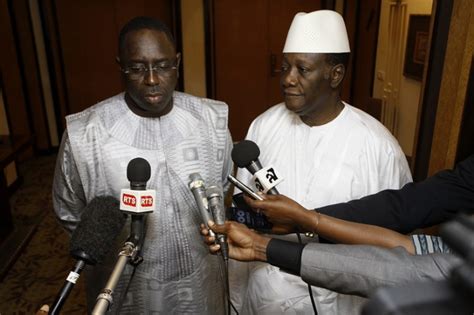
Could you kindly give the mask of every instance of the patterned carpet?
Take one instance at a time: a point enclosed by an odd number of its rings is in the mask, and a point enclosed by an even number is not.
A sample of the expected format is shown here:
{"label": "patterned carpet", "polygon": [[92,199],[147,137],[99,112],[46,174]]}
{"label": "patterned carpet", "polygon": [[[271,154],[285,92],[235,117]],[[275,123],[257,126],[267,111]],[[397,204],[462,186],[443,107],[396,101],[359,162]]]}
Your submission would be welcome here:
{"label": "patterned carpet", "polygon": [[[0,315],[19,314],[33,314],[44,304],[51,304],[61,288],[70,269],[74,266],[75,262],[69,255],[69,237],[56,221],[52,208],[51,195],[51,187],[54,169],[55,156],[42,156],[25,162],[20,165],[20,171],[24,178],[24,183],[11,199],[15,224],[35,223],[37,227],[30,241],[2,281],[0,287]],[[85,303],[84,282],[82,276],[73,289],[62,310],[62,314],[85,314]]]}

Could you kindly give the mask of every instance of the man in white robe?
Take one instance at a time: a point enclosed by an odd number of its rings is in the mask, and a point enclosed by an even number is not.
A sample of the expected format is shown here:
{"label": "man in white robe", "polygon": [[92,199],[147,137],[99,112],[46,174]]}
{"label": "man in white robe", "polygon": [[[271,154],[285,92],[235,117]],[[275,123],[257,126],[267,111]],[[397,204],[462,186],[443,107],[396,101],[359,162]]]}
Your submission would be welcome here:
{"label": "man in white robe", "polygon": [[[122,30],[119,39],[119,61],[127,91],[112,97],[81,112],[67,117],[67,128],[59,151],[53,187],[53,199],[55,211],[62,224],[70,231],[74,230],[80,220],[83,208],[96,196],[110,195],[119,199],[121,189],[131,187],[127,177],[127,166],[130,160],[140,156],[151,164],[151,177],[147,183],[147,188],[156,190],[156,211],[146,215],[146,233],[142,252],[143,262],[133,271],[132,265],[127,265],[114,294],[113,313],[130,314],[224,314],[225,297],[222,288],[223,284],[219,271],[219,259],[209,254],[199,235],[199,225],[202,221],[193,196],[188,186],[190,174],[199,172],[207,185],[215,184],[227,188],[227,176],[232,170],[232,164],[229,158],[232,142],[227,127],[228,106],[221,102],[196,97],[174,91],[177,81],[180,55],[176,50],[170,31],[161,22],[151,18],[142,17],[131,20]],[[87,273],[86,283],[89,311],[94,306],[96,297],[110,275],[119,252],[117,247],[107,255],[108,261],[102,266],[96,266]],[[123,236],[128,236],[128,223]],[[124,239],[120,239],[117,245],[123,245]]]}
{"label": "man in white robe", "polygon": [[[310,209],[354,199],[389,188],[397,189],[412,180],[407,161],[397,141],[381,123],[366,113],[340,100],[340,91],[350,50],[344,22],[341,16],[333,11],[322,10],[309,13],[299,13],[295,16],[287,36],[282,67],[281,86],[286,102],[274,106],[255,119],[251,125],[246,138],[253,141],[259,146],[261,154],[259,159],[264,167],[273,166],[278,175],[284,179],[277,187],[278,191]],[[235,304],[242,305],[241,314],[312,314],[312,308],[307,284],[298,277],[282,272],[276,267],[262,263],[246,264],[231,262],[231,290]],[[358,314],[364,299],[354,296],[342,295],[320,288],[312,288],[319,314]],[[238,179],[251,184],[251,174],[246,170],[239,170]],[[304,242],[315,240],[303,237]],[[244,277],[247,270],[248,278]]]}

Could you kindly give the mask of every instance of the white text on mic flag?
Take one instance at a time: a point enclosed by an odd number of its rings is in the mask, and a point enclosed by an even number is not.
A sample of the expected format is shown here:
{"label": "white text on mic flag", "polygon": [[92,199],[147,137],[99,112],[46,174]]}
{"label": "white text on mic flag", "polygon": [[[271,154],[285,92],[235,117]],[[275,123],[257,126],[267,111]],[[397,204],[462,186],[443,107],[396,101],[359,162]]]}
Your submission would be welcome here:
{"label": "white text on mic flag", "polygon": [[139,214],[153,212],[156,207],[156,190],[141,190],[121,189],[120,208],[121,210]]}
{"label": "white text on mic flag", "polygon": [[268,166],[263,168],[256,172],[252,178],[252,180],[257,190],[262,192],[265,193],[277,185],[284,180],[282,177],[278,176],[275,170],[272,166]]}

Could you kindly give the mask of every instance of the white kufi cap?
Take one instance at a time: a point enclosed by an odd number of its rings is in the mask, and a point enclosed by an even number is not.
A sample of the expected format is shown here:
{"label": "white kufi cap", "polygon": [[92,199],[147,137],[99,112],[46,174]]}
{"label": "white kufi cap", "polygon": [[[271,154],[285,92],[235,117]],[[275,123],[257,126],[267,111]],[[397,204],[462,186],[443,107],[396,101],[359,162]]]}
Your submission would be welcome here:
{"label": "white kufi cap", "polygon": [[321,10],[308,13],[300,12],[295,15],[287,35],[283,53],[350,53],[350,48],[347,33],[344,21],[341,15],[335,11],[329,10]]}

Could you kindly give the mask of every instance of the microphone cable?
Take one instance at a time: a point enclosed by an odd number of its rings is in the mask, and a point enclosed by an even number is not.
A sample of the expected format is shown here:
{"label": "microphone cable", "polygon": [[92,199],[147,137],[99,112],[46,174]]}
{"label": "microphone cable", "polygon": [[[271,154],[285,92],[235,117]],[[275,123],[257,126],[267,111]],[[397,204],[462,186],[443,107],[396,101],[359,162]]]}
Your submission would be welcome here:
{"label": "microphone cable", "polygon": [[132,273],[126,285],[124,290],[122,291],[117,304],[117,311],[120,312],[126,295],[127,294],[133,279],[135,274],[137,265],[136,264],[133,268]]}
{"label": "microphone cable", "polygon": [[[308,290],[311,302],[313,309],[315,315],[318,315],[317,309],[313,294],[312,290],[312,286],[309,284],[307,284],[308,288]],[[296,232],[296,233],[298,240],[299,244],[303,244],[302,241],[301,237],[299,232]]]}
{"label": "microphone cable", "polygon": [[231,309],[233,309],[236,315],[239,315],[239,313],[233,304],[231,300],[230,293],[228,266],[228,262],[224,257],[223,255],[219,255],[223,258],[219,262],[218,267],[219,265],[219,272],[223,284],[223,288],[225,293],[226,305],[226,314],[231,314]]}
{"label": "microphone cable", "polygon": [[[223,203],[221,204],[223,197],[220,190],[215,186],[211,186],[206,189],[203,179],[199,173],[193,173],[189,175],[190,182],[189,183],[189,187],[194,197],[196,204],[201,216],[201,219],[209,230],[211,236],[215,236],[218,242],[218,236],[213,233],[211,229],[207,226],[207,222],[212,219],[219,224],[223,224],[225,220],[225,207]],[[226,310],[226,314],[230,314],[230,308],[232,307],[237,314],[238,314],[230,298],[230,294],[228,276],[228,254],[222,254],[228,252],[223,246],[221,249],[222,262],[219,258],[218,261],[219,275],[222,285],[222,289],[224,293],[223,299],[224,307]],[[220,244],[225,245],[224,242],[219,242]],[[211,203],[209,198],[213,201]]]}

